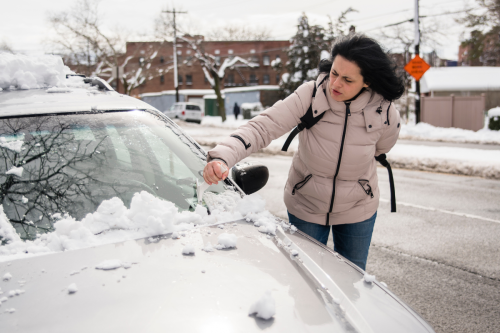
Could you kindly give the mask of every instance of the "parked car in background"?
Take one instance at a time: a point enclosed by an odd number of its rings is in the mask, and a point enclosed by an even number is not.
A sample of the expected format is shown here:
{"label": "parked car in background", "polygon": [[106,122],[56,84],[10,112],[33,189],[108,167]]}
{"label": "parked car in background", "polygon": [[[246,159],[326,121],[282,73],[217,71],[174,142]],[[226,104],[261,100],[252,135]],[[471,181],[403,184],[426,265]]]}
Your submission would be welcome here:
{"label": "parked car in background", "polygon": [[202,118],[204,117],[204,113],[200,105],[194,103],[184,102],[178,102],[172,105],[169,110],[164,112],[164,114],[171,118],[178,118],[182,120],[196,122],[201,123]]}
{"label": "parked car in background", "polygon": [[[263,332],[403,332],[408,333],[433,332],[432,328],[383,284],[338,254],[264,210],[265,202],[257,196],[250,195],[265,184],[266,168],[241,164],[232,169],[232,178],[211,186],[201,199],[197,197],[197,184],[203,180],[202,171],[206,162],[206,152],[168,117],[148,104],[115,92],[101,80],[90,80],[88,88],[62,89],[5,90],[0,93],[0,291],[0,332]],[[200,120],[203,112],[197,104],[177,103],[182,107],[180,119]]]}

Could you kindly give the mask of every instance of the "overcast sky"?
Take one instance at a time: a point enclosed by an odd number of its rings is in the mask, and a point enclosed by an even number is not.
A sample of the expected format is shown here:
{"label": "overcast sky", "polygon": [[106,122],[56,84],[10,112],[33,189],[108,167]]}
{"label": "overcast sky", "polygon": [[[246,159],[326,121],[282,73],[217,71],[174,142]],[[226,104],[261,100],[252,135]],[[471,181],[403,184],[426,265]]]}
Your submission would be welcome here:
{"label": "overcast sky", "polygon": [[[244,25],[251,27],[266,27],[271,33],[272,39],[288,39],[295,33],[298,16],[304,11],[308,16],[311,24],[327,25],[329,15],[334,19],[344,10],[351,6],[359,12],[347,15],[358,32],[363,32],[377,38],[382,26],[406,20],[413,17],[414,0],[353,0],[349,1],[331,0],[217,0],[210,1],[204,0],[165,1],[157,0],[101,0],[100,8],[105,18],[105,24],[110,28],[119,28],[139,34],[152,35],[154,19],[160,11],[167,6],[189,12],[180,16],[181,23],[200,33],[206,33],[215,27],[229,24]],[[28,53],[50,51],[43,43],[52,33],[47,22],[47,13],[68,10],[75,1],[69,0],[54,0],[48,1],[32,0],[4,1],[0,13],[0,42],[5,41],[16,51]],[[440,57],[456,60],[462,27],[453,20],[456,14],[421,18],[424,24],[439,22],[444,37],[440,38],[441,45],[434,46]],[[463,10],[466,3],[474,4],[473,0],[420,0],[420,14],[430,16]],[[411,38],[413,23],[404,23],[401,27],[408,27]],[[432,48],[424,46],[424,51],[428,51]]]}

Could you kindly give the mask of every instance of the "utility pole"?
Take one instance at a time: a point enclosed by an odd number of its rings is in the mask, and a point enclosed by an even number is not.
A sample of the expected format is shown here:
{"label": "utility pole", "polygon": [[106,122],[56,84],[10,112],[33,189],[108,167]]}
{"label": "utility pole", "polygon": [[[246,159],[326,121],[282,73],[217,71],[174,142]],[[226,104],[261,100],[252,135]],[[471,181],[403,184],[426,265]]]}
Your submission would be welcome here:
{"label": "utility pole", "polygon": [[[414,43],[415,47],[415,56],[419,56],[420,31],[419,28],[419,0],[415,0],[415,11],[414,15],[415,31],[415,39]],[[416,89],[415,104],[416,123],[420,123],[420,84],[419,80],[415,80]]]}
{"label": "utility pole", "polygon": [[177,34],[176,25],[176,14],[186,14],[187,12],[176,11],[174,7],[172,11],[168,10],[162,12],[168,13],[172,13],[173,15],[173,24],[174,32],[173,47],[174,57],[173,55],[174,61],[174,84],[176,92],[176,102],[179,102],[179,98],[178,79],[178,67],[177,58],[176,37],[176,32]]}

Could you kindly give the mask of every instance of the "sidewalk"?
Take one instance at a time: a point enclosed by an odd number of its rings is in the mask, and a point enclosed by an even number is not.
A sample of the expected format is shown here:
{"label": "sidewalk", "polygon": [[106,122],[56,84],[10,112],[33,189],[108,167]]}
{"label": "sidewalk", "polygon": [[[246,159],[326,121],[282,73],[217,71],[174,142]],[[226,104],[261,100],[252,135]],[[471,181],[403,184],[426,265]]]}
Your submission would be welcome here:
{"label": "sidewalk", "polygon": [[[500,179],[500,133],[487,130],[475,132],[458,129],[451,129],[435,128],[425,123],[418,126],[403,126],[399,141],[387,155],[392,167],[408,169],[447,173],[496,179]],[[213,147],[229,135],[240,125],[245,122],[241,120],[233,121],[216,128],[219,124],[211,122],[201,125],[179,121],[178,123],[191,137],[204,146]],[[298,135],[292,142],[287,152],[282,152],[281,148],[288,134],[275,140],[267,147],[260,151],[264,153],[278,155],[292,155],[298,147]],[[432,141],[423,141],[428,137]]]}

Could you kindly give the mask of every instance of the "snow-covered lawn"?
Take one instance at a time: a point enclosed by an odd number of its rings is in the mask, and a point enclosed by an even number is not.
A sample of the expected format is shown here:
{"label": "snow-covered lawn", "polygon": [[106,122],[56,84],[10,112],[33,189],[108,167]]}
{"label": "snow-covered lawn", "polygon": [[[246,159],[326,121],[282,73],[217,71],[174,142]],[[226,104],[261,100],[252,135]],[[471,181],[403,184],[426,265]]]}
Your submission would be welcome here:
{"label": "snow-covered lawn", "polygon": [[476,132],[475,131],[456,128],[446,128],[436,127],[426,123],[421,123],[414,125],[402,125],[399,138],[407,140],[434,141],[444,142],[467,143],[490,144],[496,144],[500,145],[500,131],[493,131],[487,128],[484,128]]}
{"label": "snow-covered lawn", "polygon": [[401,168],[419,170],[439,172],[481,177],[495,179],[500,179],[500,150],[487,150],[452,147],[446,147],[419,145],[417,141],[415,144],[396,144],[393,148],[387,155],[392,166]]}
{"label": "snow-covered lawn", "polygon": [[[406,140],[431,141],[445,142],[466,143],[491,144],[496,144],[500,145],[500,131],[494,131],[490,130],[486,127],[476,132],[475,131],[456,128],[446,128],[436,127],[426,123],[420,123],[418,124],[402,124],[399,138]],[[249,120],[240,117],[236,120],[233,115],[228,115],[226,122],[222,122],[221,117],[215,116],[205,116],[202,121],[201,125],[198,125],[201,131],[195,132],[194,128],[188,129],[194,138],[198,134],[205,133],[197,137],[205,136],[206,131],[201,128],[207,127],[211,127],[230,130],[235,130],[240,126],[247,123]],[[218,136],[224,136],[225,132],[218,131],[213,133]],[[284,135],[283,143],[286,138]],[[233,131],[227,131],[229,134]]]}

